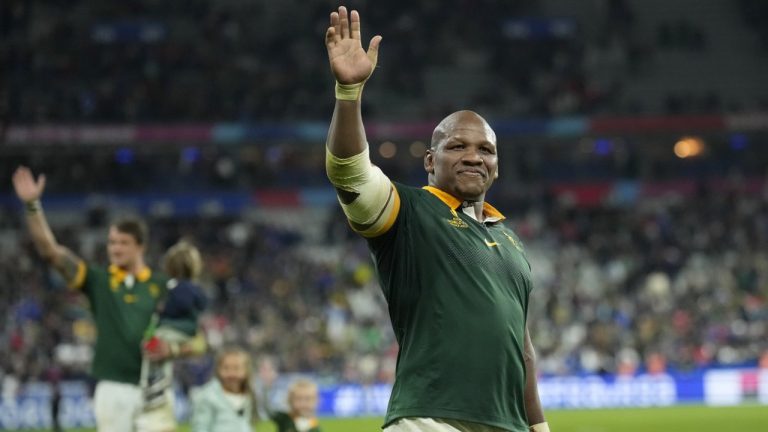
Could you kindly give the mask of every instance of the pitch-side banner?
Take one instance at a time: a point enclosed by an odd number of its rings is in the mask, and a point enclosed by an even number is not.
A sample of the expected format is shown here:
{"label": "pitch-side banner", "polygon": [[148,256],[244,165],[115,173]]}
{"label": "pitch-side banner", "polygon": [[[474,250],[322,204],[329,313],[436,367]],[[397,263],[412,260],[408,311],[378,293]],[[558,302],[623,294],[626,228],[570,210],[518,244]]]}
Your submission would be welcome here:
{"label": "pitch-side banner", "polygon": [[[678,404],[704,403],[710,405],[732,405],[744,403],[759,403],[768,405],[768,370],[748,369],[714,369],[690,374],[645,374],[630,376],[580,376],[542,377],[539,381],[539,389],[542,402],[547,409],[585,409],[592,408],[668,406]],[[321,386],[318,415],[338,417],[369,416],[380,417],[384,415],[392,388],[388,384],[366,385],[352,384],[348,385]],[[46,429],[52,426],[51,389],[47,384],[36,383],[21,387],[15,397],[5,392],[0,400],[0,430]],[[62,383],[59,422],[63,428],[94,427],[92,402],[87,386],[81,382]],[[183,421],[189,417],[191,410],[187,397],[179,392],[176,402],[177,416]],[[284,397],[276,393],[277,399]]]}

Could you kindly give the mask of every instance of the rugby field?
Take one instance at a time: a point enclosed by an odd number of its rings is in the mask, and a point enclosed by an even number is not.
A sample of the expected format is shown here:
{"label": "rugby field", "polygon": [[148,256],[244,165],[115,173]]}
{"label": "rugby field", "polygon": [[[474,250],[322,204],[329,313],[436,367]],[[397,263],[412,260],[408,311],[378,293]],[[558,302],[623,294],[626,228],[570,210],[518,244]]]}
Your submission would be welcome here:
{"label": "rugby field", "polygon": [[[664,431],[687,432],[755,432],[768,431],[768,406],[751,405],[747,406],[720,408],[689,406],[664,408],[594,410],[550,410],[547,414],[552,432],[649,432]],[[320,423],[324,432],[360,432],[380,430],[381,419],[375,418],[333,419],[323,418]],[[256,432],[275,432],[271,424],[264,423],[257,426]],[[188,432],[189,428],[182,428],[181,432]],[[87,429],[77,432],[92,432]]]}

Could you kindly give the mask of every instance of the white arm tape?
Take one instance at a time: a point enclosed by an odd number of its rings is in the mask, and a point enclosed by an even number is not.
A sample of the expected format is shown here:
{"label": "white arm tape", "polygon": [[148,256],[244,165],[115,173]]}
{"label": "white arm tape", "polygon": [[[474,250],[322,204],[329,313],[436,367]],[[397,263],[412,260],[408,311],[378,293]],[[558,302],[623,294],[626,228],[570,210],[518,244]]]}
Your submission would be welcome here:
{"label": "white arm tape", "polygon": [[353,228],[364,236],[374,236],[384,233],[394,222],[395,212],[399,210],[399,197],[396,190],[387,176],[377,167],[371,164],[368,147],[361,153],[348,158],[337,158],[326,146],[326,171],[329,179],[336,188],[345,191],[358,194],[357,198],[346,204],[339,198],[340,203]]}
{"label": "white arm tape", "polygon": [[530,432],[550,432],[550,430],[547,422],[542,422],[544,423],[539,423],[535,425],[530,426],[529,428]]}

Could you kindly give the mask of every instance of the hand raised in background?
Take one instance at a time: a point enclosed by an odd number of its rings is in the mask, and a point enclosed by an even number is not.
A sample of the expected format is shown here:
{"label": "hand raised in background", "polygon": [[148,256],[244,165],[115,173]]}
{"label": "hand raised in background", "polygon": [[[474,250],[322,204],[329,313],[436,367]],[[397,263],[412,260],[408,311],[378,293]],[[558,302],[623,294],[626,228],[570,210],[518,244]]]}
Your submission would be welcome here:
{"label": "hand raised in background", "polygon": [[40,199],[44,190],[46,180],[44,175],[40,175],[36,180],[30,169],[24,166],[19,166],[14,173],[12,179],[15,191],[20,200],[24,202],[30,202]]}

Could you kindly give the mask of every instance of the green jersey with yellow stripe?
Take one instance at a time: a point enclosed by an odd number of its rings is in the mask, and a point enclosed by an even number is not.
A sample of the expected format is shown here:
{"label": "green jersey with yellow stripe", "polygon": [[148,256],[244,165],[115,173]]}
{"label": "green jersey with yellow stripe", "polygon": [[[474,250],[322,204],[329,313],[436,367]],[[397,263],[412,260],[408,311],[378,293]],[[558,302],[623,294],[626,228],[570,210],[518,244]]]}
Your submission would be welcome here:
{"label": "green jersey with yellow stripe", "polygon": [[165,294],[167,280],[164,276],[155,274],[147,267],[136,275],[128,274],[115,265],[104,268],[80,262],[77,276],[71,285],[83,291],[89,300],[97,332],[94,357],[92,364],[92,373],[94,378],[138,385],[142,362],[141,343],[152,316],[156,309],[157,303]]}
{"label": "green jersey with yellow stripe", "polygon": [[526,317],[531,284],[531,272],[522,244],[514,232],[502,224],[504,216],[488,204],[484,204],[484,222],[479,222],[463,211],[462,201],[434,187],[416,188],[395,184],[399,210],[383,234],[368,239],[389,311],[395,335],[400,346],[395,381],[385,421],[385,426],[402,417],[429,417],[454,419],[485,424],[511,431],[528,431],[524,402],[524,393],[526,373],[524,359]]}

